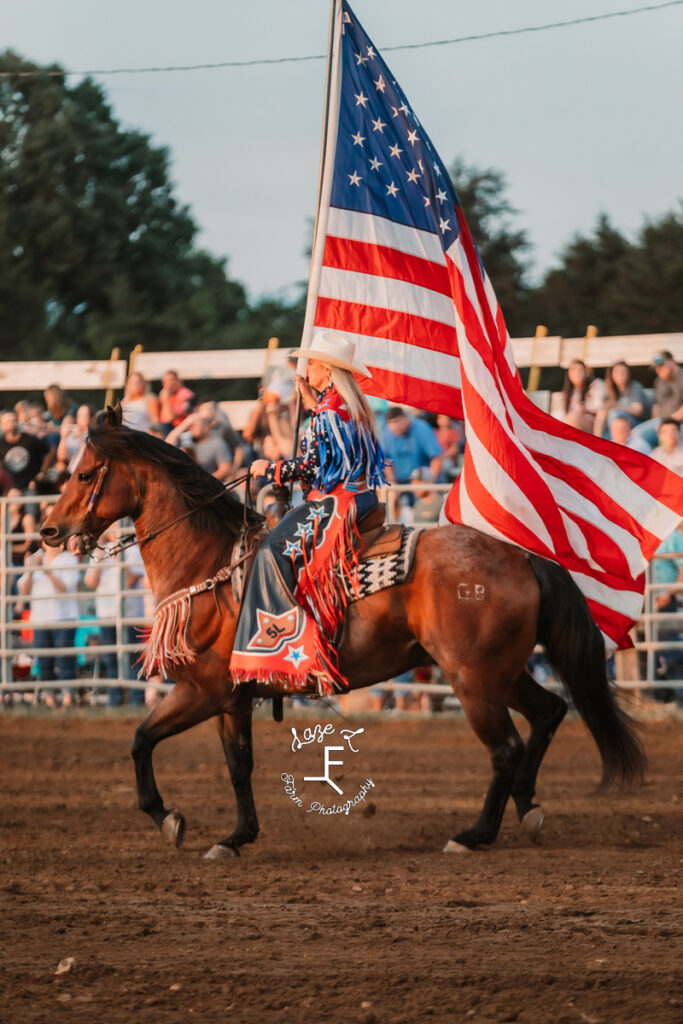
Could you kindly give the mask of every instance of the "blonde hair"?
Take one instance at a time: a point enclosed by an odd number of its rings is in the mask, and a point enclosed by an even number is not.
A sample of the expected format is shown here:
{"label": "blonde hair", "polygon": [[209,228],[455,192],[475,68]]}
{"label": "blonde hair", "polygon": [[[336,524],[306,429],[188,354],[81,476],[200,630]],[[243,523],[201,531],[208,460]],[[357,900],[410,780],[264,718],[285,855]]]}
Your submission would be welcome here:
{"label": "blonde hair", "polygon": [[329,365],[331,382],[344,402],[352,418],[356,423],[364,426],[374,433],[375,429],[375,422],[374,415],[368,404],[367,400],[360,388],[355,378],[351,372],[341,368]]}

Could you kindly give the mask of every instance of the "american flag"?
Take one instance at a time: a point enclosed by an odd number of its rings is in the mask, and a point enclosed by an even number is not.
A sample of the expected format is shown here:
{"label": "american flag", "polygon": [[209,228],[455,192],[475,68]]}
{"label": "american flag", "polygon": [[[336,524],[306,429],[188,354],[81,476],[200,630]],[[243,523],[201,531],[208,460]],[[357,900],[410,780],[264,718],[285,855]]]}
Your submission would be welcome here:
{"label": "american flag", "polygon": [[333,329],[350,336],[373,377],[360,382],[366,392],[415,407],[464,419],[467,443],[463,470],[445,504],[446,517],[562,563],[579,585],[610,647],[624,645],[630,627],[641,612],[646,566],[659,543],[683,519],[683,482],[647,456],[575,430],[538,409],[524,394],[504,320],[445,167],[399,85],[345,0],[337,0],[330,71],[328,120],[318,218],[303,344],[314,344],[317,329]]}

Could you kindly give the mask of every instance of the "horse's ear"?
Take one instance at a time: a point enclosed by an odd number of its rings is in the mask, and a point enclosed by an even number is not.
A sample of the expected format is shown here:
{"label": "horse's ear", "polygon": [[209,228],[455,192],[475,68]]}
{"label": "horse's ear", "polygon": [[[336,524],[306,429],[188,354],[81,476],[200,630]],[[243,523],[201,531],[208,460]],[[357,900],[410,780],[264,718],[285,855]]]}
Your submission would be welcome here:
{"label": "horse's ear", "polygon": [[121,426],[123,413],[120,401],[117,401],[116,406],[107,405],[106,409],[100,412],[95,419],[98,426],[107,426],[116,427]]}

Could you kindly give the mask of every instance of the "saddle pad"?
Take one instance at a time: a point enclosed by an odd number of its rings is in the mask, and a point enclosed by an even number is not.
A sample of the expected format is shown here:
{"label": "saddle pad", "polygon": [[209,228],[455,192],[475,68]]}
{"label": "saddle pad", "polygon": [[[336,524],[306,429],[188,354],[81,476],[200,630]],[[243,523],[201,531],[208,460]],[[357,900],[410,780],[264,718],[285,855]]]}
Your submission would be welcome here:
{"label": "saddle pad", "polygon": [[[351,599],[352,603],[379,591],[405,582],[411,567],[420,533],[420,529],[412,527],[404,527],[400,548],[394,554],[383,557],[374,557],[359,562],[358,576],[360,595]],[[244,563],[236,568],[232,576],[233,597],[238,601],[242,600],[245,578],[245,567]],[[243,555],[245,550],[244,538],[240,537],[235,544],[232,554],[232,560],[235,561]]]}
{"label": "saddle pad", "polygon": [[413,527],[404,527],[401,545],[398,551],[391,555],[382,557],[375,557],[360,561],[358,568],[358,579],[360,587],[360,593],[358,597],[353,597],[352,602],[369,596],[384,589],[404,583],[410,570],[421,530]]}

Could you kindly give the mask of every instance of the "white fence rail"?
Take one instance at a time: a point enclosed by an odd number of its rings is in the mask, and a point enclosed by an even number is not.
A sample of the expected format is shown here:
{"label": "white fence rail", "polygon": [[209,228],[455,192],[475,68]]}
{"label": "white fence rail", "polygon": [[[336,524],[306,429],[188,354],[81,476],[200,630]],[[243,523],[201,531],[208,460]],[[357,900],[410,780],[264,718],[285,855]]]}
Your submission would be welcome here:
{"label": "white fence rail", "polygon": [[[26,496],[21,498],[0,498],[0,697],[15,692],[94,690],[103,693],[124,688],[131,692],[144,690],[149,684],[147,680],[138,680],[130,665],[140,657],[142,641],[138,631],[151,624],[151,593],[145,589],[125,587],[126,562],[118,555],[117,587],[109,596],[116,607],[116,613],[107,617],[97,616],[95,609],[96,592],[85,587],[82,576],[93,564],[90,560],[78,564],[79,582],[76,591],[59,595],[58,600],[76,599],[80,616],[76,619],[59,618],[39,623],[17,619],[18,608],[30,604],[30,599],[17,594],[17,581],[27,573],[35,572],[40,567],[13,563],[13,547],[28,539],[38,546],[39,534],[25,534],[15,527],[17,508],[56,500]],[[683,671],[680,680],[661,678],[656,671],[661,659],[680,651],[679,663],[683,666],[683,614],[681,610],[665,612],[656,611],[656,598],[660,593],[683,592],[683,584],[653,582],[652,564],[648,570],[645,598],[645,609],[637,628],[636,650],[630,665],[629,678],[616,676],[618,684],[626,689],[683,688]],[[75,630],[74,638],[57,646],[40,646],[26,635],[35,630],[56,631]],[[77,659],[69,663],[81,666],[70,678],[45,678],[44,663],[52,658]],[[436,683],[388,683],[379,685],[390,689],[394,686],[429,693],[450,692]],[[147,614],[126,615],[126,600],[141,597],[146,600]],[[114,629],[115,641],[103,644],[99,635],[102,628]],[[108,676],[102,672],[110,655],[115,655],[116,673]],[[172,684],[158,679],[151,684],[161,691],[168,690]],[[419,489],[446,491],[448,486],[421,484]],[[683,555],[657,556],[677,560],[677,565],[683,563]],[[402,492],[415,490],[410,484],[394,488]],[[95,636],[96,642],[89,642],[85,636]],[[401,512],[409,517],[409,509]]]}

